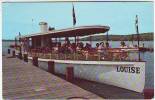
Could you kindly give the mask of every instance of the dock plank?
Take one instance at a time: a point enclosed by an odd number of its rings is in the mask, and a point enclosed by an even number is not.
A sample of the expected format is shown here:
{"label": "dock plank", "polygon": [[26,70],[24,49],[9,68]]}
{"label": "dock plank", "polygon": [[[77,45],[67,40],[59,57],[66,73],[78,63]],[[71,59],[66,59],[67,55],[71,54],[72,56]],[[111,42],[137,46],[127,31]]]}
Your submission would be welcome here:
{"label": "dock plank", "polygon": [[3,56],[2,61],[3,61],[2,66],[3,78],[2,81],[3,79],[2,85],[3,83],[3,98],[8,99],[56,99],[56,98],[60,99],[64,99],[72,97],[83,97],[93,99],[102,98],[98,96],[97,95],[83,89],[71,83],[45,71],[40,69],[40,68],[34,66],[30,63],[27,63],[16,58],[8,58],[7,56]]}

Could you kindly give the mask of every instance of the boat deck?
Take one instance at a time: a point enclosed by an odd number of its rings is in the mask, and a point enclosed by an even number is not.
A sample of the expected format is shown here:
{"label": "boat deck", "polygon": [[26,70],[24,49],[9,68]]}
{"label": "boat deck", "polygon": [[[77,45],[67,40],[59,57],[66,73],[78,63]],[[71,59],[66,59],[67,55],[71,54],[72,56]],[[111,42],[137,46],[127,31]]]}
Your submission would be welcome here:
{"label": "boat deck", "polygon": [[39,68],[34,66],[30,63],[27,63],[16,58],[8,57],[8,54],[7,56],[3,56],[2,60],[3,64],[2,70],[3,80],[2,84],[3,86],[3,98],[6,99],[57,99],[63,99],[80,97],[85,98],[89,98],[93,99],[93,98],[97,99],[102,98],[95,94],[81,88],[71,83],[45,71]]}

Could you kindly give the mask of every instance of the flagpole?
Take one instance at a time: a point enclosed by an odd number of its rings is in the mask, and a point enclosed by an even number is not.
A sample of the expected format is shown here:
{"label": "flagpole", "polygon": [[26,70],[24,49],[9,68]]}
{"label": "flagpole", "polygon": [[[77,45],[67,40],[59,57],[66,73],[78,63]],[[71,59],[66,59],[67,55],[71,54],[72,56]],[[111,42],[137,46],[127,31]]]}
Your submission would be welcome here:
{"label": "flagpole", "polygon": [[33,17],[32,19],[32,34],[33,32]]}
{"label": "flagpole", "polygon": [[[76,18],[75,14],[74,5],[72,1],[72,11],[73,23],[73,29],[75,26],[76,22]],[[75,43],[76,45],[79,41],[79,37],[78,36],[76,37],[75,35]]]}
{"label": "flagpole", "polygon": [[19,54],[21,59],[22,52],[22,48],[20,47],[22,47],[21,40],[21,33],[19,31]]}
{"label": "flagpole", "polygon": [[136,23],[135,21],[137,35],[138,48],[139,57],[139,61],[140,61],[140,57],[139,44],[139,35],[138,22],[138,15],[136,15]]}

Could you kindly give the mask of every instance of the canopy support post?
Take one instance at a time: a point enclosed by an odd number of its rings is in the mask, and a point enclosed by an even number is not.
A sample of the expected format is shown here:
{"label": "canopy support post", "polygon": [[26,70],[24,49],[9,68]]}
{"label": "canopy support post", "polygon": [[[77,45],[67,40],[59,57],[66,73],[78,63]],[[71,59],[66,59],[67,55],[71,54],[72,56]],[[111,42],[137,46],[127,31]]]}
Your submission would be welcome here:
{"label": "canopy support post", "polygon": [[76,37],[75,35],[74,39],[75,45],[76,43]]}
{"label": "canopy support post", "polygon": [[17,46],[17,40],[15,36],[15,46]]}
{"label": "canopy support post", "polygon": [[57,38],[55,38],[55,42],[57,43]]}
{"label": "canopy support post", "polygon": [[30,40],[31,39],[27,38],[27,53],[29,51],[30,47]]}
{"label": "canopy support post", "polygon": [[133,46],[134,37],[133,33],[132,36],[132,44]]}
{"label": "canopy support post", "polygon": [[106,39],[107,43],[109,40],[108,30],[107,32]]}
{"label": "canopy support post", "polygon": [[59,38],[59,42],[61,42],[61,38]]}
{"label": "canopy support post", "polygon": [[79,43],[79,36],[77,36],[77,43]]}
{"label": "canopy support post", "polygon": [[75,43],[75,47],[74,51],[75,49],[74,54],[74,61],[76,58],[76,53],[77,41],[76,36],[74,37]]}
{"label": "canopy support post", "polygon": [[92,47],[92,36],[90,36],[90,44]]}

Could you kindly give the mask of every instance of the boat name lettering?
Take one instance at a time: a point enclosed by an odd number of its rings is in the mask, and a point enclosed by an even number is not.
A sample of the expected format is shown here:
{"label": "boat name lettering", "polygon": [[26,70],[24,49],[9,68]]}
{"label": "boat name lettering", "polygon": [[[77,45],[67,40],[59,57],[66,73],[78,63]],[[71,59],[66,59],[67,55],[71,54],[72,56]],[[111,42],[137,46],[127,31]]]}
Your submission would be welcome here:
{"label": "boat name lettering", "polygon": [[132,73],[140,74],[140,67],[129,67],[121,66],[117,66],[117,72],[121,72]]}

